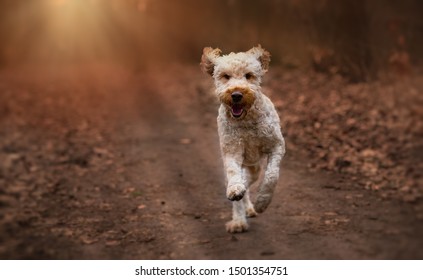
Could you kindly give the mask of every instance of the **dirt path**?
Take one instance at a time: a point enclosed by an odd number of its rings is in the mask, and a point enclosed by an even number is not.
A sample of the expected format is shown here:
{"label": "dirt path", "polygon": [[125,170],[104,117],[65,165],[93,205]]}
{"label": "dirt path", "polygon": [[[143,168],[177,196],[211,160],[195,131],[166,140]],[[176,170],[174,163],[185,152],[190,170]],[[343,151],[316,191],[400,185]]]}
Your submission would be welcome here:
{"label": "dirt path", "polygon": [[[307,160],[289,152],[283,163],[281,180],[270,208],[263,214],[251,220],[251,231],[233,236],[225,232],[224,223],[230,219],[231,206],[225,197],[224,182],[215,122],[217,104],[209,93],[210,83],[195,67],[176,68],[137,73],[134,77],[119,69],[89,76],[73,72],[59,78],[51,73],[47,76],[31,72],[4,71],[0,76],[0,143],[0,258],[6,259],[284,259],[422,259],[423,225],[411,204],[391,199],[383,199],[371,192],[356,186],[345,177],[331,173],[308,171]],[[16,73],[24,73],[20,78]]]}

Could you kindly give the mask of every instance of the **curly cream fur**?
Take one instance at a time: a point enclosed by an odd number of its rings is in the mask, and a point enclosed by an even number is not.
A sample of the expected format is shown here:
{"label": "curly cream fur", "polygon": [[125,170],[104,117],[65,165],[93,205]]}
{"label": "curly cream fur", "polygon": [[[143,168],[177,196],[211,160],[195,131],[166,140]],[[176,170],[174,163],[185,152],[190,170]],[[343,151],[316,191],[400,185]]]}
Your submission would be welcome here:
{"label": "curly cream fur", "polygon": [[[278,181],[280,164],[285,152],[285,144],[280,128],[280,122],[279,117],[270,99],[262,93],[260,85],[262,76],[267,72],[271,55],[260,46],[253,48],[246,52],[232,53],[221,56],[220,49],[204,48],[201,64],[203,70],[214,78],[216,93],[221,103],[217,120],[221,149],[227,180],[227,198],[233,201],[233,219],[225,225],[230,233],[247,231],[248,227],[246,216],[252,217],[264,211],[271,202],[274,190]],[[267,159],[264,168],[264,178],[260,185],[254,206],[250,201],[248,189],[259,177],[262,159]],[[232,102],[231,95],[235,91],[243,93],[243,99],[241,103],[244,108],[240,117],[234,117],[231,111]]]}

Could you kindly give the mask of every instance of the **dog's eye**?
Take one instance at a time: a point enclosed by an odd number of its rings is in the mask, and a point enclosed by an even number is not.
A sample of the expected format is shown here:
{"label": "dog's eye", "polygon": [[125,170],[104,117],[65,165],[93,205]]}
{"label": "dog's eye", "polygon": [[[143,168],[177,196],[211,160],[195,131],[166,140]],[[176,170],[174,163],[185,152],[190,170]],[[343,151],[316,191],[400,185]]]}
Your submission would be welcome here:
{"label": "dog's eye", "polygon": [[221,77],[226,80],[228,80],[232,77],[230,75],[226,74],[222,74]]}
{"label": "dog's eye", "polygon": [[252,73],[247,73],[246,75],[245,73],[245,77],[248,81],[249,80],[255,77],[254,76]]}

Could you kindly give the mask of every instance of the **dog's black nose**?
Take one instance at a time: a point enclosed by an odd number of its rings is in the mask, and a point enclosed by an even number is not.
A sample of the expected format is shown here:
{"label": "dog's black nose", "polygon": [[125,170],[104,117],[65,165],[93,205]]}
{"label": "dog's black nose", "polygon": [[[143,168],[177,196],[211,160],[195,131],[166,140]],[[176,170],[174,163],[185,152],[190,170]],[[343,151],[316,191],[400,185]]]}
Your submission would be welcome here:
{"label": "dog's black nose", "polygon": [[241,92],[236,91],[231,94],[232,100],[235,103],[240,102],[243,96]]}

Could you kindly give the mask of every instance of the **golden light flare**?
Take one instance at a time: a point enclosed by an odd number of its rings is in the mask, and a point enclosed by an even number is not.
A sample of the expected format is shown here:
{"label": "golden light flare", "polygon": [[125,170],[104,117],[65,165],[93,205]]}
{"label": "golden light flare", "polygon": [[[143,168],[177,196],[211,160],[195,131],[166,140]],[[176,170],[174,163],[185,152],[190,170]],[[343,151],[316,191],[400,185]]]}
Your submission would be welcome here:
{"label": "golden light flare", "polygon": [[67,62],[92,61],[102,59],[113,59],[118,60],[127,54],[128,48],[134,53],[134,45],[140,45],[140,31],[145,27],[140,24],[142,15],[147,11],[149,0],[41,0],[28,2],[27,4],[18,6],[8,17],[7,21],[14,26],[10,41],[3,46],[4,52],[9,53],[8,57],[16,57],[25,55],[25,59],[52,62]]}
{"label": "golden light flare", "polygon": [[110,43],[106,34],[108,27],[104,17],[105,13],[103,7],[99,1],[89,0],[49,0],[47,5],[46,22],[46,31],[44,40],[42,41],[47,49],[53,49],[57,51],[55,55],[73,56],[80,55],[84,56],[101,55],[109,49]]}
{"label": "golden light flare", "polygon": [[65,3],[69,1],[70,0],[49,0],[50,4],[58,6],[63,6]]}

